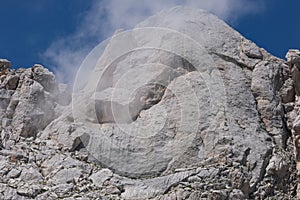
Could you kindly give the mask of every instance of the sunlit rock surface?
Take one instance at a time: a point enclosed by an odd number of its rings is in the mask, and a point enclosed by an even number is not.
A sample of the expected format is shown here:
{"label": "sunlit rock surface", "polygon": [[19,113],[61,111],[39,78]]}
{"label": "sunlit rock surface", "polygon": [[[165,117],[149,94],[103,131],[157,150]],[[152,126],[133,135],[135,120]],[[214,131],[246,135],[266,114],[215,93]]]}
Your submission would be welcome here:
{"label": "sunlit rock surface", "polygon": [[78,71],[72,94],[72,102],[65,86],[57,83],[53,74],[38,64],[29,69],[10,70],[9,61],[0,59],[1,130],[0,173],[3,177],[0,184],[0,199],[54,199],[71,197],[75,198],[152,199],[235,199],[295,198],[297,193],[296,163],[300,157],[299,143],[300,125],[299,119],[298,84],[299,51],[291,50],[287,55],[287,62],[273,56],[242,36],[215,16],[204,11],[183,7],[176,7],[169,10],[165,10],[137,25],[135,29],[116,33],[113,37],[96,47],[86,59]]}

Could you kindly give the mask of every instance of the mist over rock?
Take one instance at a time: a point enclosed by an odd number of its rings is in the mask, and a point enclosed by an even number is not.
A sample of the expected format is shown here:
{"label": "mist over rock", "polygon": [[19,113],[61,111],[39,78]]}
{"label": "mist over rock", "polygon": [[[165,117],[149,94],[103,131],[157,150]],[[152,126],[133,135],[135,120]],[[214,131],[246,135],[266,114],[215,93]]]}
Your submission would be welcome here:
{"label": "mist over rock", "polygon": [[300,54],[298,50],[291,50],[286,54],[287,61],[275,57],[241,35],[215,16],[205,11],[182,7],[176,7],[169,10],[165,10],[143,21],[132,30],[116,32],[105,45],[99,45],[89,54],[78,71],[73,90],[72,96],[65,85],[57,83],[53,74],[41,65],[36,65],[29,69],[10,70],[10,61],[0,59],[0,98],[1,139],[0,162],[1,169],[0,195],[1,199],[48,199],[67,198],[158,199],[291,199],[299,195],[297,172],[300,160],[299,139],[300,132],[299,105],[300,86],[299,81]]}

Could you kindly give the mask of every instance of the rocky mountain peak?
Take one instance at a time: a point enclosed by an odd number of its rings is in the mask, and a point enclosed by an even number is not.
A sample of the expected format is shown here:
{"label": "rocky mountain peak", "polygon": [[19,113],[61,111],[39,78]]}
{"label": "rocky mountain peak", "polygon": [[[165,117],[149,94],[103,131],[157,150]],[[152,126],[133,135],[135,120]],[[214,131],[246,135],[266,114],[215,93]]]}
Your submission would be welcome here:
{"label": "rocky mountain peak", "polygon": [[300,51],[296,49],[292,49],[288,51],[286,55],[287,62],[291,65],[298,65],[299,67],[300,59]]}
{"label": "rocky mountain peak", "polygon": [[0,182],[0,199],[78,199],[82,198],[93,199],[101,198],[122,199],[260,199],[270,198],[283,199],[295,198],[299,194],[297,173],[299,169],[300,153],[299,137],[300,133],[299,102],[300,89],[299,80],[300,54],[299,50],[291,50],[286,54],[287,61],[275,57],[241,35],[215,16],[205,11],[182,7],[177,7],[161,12],[138,24],[134,29],[115,33],[106,45],[100,44],[89,54],[78,71],[72,94],[66,85],[57,82],[53,73],[39,64],[27,69],[10,69],[10,62],[0,58],[0,126],[1,138],[0,161],[0,173],[3,178]]}

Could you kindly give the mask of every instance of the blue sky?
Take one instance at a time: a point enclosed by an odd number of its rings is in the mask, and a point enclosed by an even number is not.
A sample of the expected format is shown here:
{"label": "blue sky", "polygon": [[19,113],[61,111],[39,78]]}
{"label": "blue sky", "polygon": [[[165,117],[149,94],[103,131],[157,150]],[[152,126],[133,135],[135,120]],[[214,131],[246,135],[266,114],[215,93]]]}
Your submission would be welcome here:
{"label": "blue sky", "polygon": [[4,58],[9,59],[12,63],[14,68],[23,67],[29,67],[36,63],[40,63],[56,72],[64,75],[69,72],[71,67],[75,68],[89,51],[102,40],[111,34],[116,28],[129,28],[145,18],[161,9],[183,4],[206,9],[216,14],[227,22],[243,35],[276,56],[283,58],[288,49],[293,48],[300,48],[300,1],[296,0],[214,0],[207,1],[195,0],[167,0],[163,1],[149,0],[140,1],[134,0],[24,0],[0,0],[1,6],[1,16],[0,21],[2,29],[0,35],[0,58]]}
{"label": "blue sky", "polygon": [[80,23],[81,19],[89,9],[91,5],[91,1],[87,0],[49,0],[51,1],[28,0],[24,1],[20,0],[1,0],[2,16],[0,19],[2,30],[0,34],[0,57],[9,59],[13,63],[14,67],[29,67],[36,63],[40,63],[43,62],[42,54],[51,44],[51,43],[59,38],[65,37],[76,30],[76,26]]}

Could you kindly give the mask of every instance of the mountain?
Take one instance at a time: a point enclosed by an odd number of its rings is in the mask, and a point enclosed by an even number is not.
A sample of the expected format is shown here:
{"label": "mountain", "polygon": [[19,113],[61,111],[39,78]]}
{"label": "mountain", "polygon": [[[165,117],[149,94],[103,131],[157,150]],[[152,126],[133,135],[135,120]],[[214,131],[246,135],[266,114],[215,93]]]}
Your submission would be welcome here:
{"label": "mountain", "polygon": [[299,169],[300,151],[299,139],[300,131],[299,104],[298,97],[300,93],[300,50],[291,50],[286,54],[287,61],[275,57],[241,35],[215,16],[205,11],[184,7],[177,7],[162,11],[140,23],[132,30],[119,30],[104,43],[99,44],[87,57],[79,68],[72,91],[65,85],[57,82],[53,73],[39,64],[27,69],[10,69],[10,62],[4,59],[0,59],[0,120],[1,141],[0,160],[0,199],[7,199],[196,199],[288,199],[300,197],[297,173]]}

